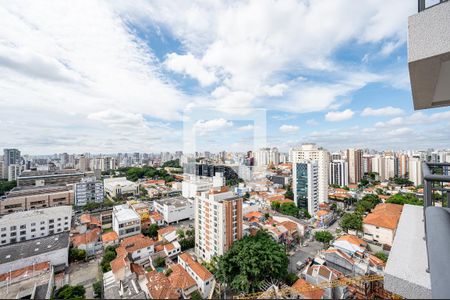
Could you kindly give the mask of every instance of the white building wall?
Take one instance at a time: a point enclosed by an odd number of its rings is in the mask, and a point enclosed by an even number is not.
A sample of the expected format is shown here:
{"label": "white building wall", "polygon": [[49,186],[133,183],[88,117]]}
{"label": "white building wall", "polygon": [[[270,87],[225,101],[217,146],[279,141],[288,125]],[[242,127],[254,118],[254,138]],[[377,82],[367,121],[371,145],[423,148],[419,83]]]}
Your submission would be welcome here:
{"label": "white building wall", "polygon": [[363,226],[364,238],[368,240],[373,240],[383,244],[388,244],[386,245],[392,246],[393,241],[395,233],[395,231],[387,228],[379,227],[369,224],[363,224]]}

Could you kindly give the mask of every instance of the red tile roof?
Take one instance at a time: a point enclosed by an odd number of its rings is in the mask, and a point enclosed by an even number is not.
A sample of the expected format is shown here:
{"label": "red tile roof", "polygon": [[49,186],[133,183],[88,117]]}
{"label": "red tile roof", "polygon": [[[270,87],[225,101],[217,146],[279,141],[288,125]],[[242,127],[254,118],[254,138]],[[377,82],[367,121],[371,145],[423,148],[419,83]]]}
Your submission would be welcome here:
{"label": "red tile roof", "polygon": [[148,279],[147,286],[149,292],[150,298],[155,299],[177,299],[181,296],[171,284],[169,280],[163,273],[159,273],[155,271],[151,271],[153,272],[146,273],[147,281]]}
{"label": "red tile roof", "polygon": [[195,273],[204,281],[205,281],[213,277],[213,275],[202,265],[196,261],[187,253],[181,253],[179,256],[182,260],[186,262],[186,263],[192,270]]}
{"label": "red tile roof", "polygon": [[112,231],[110,232],[104,233],[102,236],[102,241],[103,243],[107,243],[113,241],[118,240],[118,236],[116,232]]}
{"label": "red tile roof", "polygon": [[389,229],[396,229],[400,218],[403,207],[402,205],[387,203],[381,203],[374,208],[371,213],[364,218],[363,223]]}
{"label": "red tile roof", "polygon": [[88,231],[83,234],[79,234],[74,236],[71,238],[72,242],[72,243],[75,247],[79,247],[81,245],[85,245],[98,241],[100,235],[101,229],[99,228],[95,228],[95,229]]}
{"label": "red tile roof", "polygon": [[182,266],[178,264],[175,264],[171,266],[172,272],[169,276],[169,280],[172,286],[177,289],[189,289],[194,286],[196,285],[196,283],[194,279],[188,274],[186,270],[184,270]]}
{"label": "red tile roof", "polygon": [[302,298],[307,299],[320,299],[324,296],[325,292],[324,290],[314,286],[303,279],[299,279],[293,284],[292,288],[294,288],[299,294]]}
{"label": "red tile roof", "polygon": [[86,223],[95,225],[100,226],[101,226],[101,222],[95,217],[90,215],[91,214],[84,214],[80,216],[80,220],[81,224],[85,224]]}

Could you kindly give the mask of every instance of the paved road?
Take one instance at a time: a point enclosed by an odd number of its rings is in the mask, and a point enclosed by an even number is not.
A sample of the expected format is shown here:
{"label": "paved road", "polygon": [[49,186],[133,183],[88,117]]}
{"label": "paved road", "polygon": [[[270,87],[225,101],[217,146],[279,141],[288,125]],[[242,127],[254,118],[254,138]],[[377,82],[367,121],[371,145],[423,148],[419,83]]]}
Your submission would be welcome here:
{"label": "paved road", "polygon": [[82,285],[86,288],[86,293],[85,295],[86,299],[92,299],[94,295],[93,296],[93,291],[92,284],[96,282],[100,278],[101,274],[99,273],[99,269],[98,265],[100,260],[99,259],[95,259],[88,262],[78,263],[70,265],[68,272],[68,283],[71,285]]}
{"label": "paved road", "polygon": [[294,255],[290,256],[289,257],[289,272],[295,273],[299,272],[297,270],[297,262],[301,261],[303,262],[306,258],[310,257],[314,257],[317,253],[317,252],[323,248],[322,244],[316,241],[309,241],[307,242],[308,246],[304,247],[298,247],[301,249],[296,251]]}

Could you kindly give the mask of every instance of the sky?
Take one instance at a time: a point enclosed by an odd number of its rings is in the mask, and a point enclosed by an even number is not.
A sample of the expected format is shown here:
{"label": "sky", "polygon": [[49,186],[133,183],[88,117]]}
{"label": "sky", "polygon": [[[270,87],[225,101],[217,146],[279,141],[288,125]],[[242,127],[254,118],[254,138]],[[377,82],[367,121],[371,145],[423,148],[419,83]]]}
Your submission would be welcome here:
{"label": "sky", "polygon": [[[277,147],[283,151],[305,142],[314,142],[332,151],[353,147],[400,150],[407,149],[450,148],[450,109],[446,108],[418,111],[413,111],[407,64],[407,18],[417,11],[417,0],[390,1],[388,5],[380,5],[379,0],[319,0],[179,1],[175,0],[129,1],[6,1],[0,0],[0,148],[18,148],[27,154],[75,153],[154,152],[186,149],[187,132],[192,129],[197,151],[246,151],[255,147],[255,134],[264,132],[266,145]],[[264,115],[265,124],[255,123],[255,114]]]}

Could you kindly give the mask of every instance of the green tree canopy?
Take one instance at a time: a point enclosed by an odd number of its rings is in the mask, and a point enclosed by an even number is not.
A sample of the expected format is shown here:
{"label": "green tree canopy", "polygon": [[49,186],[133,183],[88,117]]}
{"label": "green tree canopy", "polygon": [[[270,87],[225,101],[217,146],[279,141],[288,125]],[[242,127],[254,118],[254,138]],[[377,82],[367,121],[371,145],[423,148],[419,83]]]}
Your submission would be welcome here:
{"label": "green tree canopy", "polygon": [[400,204],[401,205],[408,204],[412,205],[423,206],[423,200],[418,199],[414,194],[408,193],[406,194],[398,194],[391,196],[387,201],[386,199],[386,203]]}
{"label": "green tree canopy", "polygon": [[75,248],[70,248],[69,253],[69,260],[73,262],[74,261],[81,261],[85,259],[86,257],[86,251],[81,249]]}
{"label": "green tree canopy", "polygon": [[388,255],[383,252],[377,252],[375,255],[376,257],[380,259],[384,262],[387,262],[388,258]]}
{"label": "green tree canopy", "polygon": [[292,190],[290,185],[289,184],[286,188],[285,196],[287,199],[294,200],[294,194]]}
{"label": "green tree canopy", "polygon": [[116,258],[117,254],[115,250],[116,247],[110,246],[108,246],[105,250],[102,260],[100,264],[103,272],[107,272],[111,270],[110,262]]}
{"label": "green tree canopy", "polygon": [[258,231],[255,236],[248,236],[238,241],[234,242],[230,250],[218,259],[216,277],[220,282],[229,284],[232,289],[241,292],[246,292],[258,290],[260,283],[267,279],[283,279],[287,276],[288,259],[283,247],[277,243],[265,231]]}
{"label": "green tree canopy", "polygon": [[369,212],[378,204],[382,202],[378,195],[370,194],[366,195],[361,199],[361,200],[357,202],[356,206],[356,210],[361,213],[368,212]]}
{"label": "green tree canopy", "polygon": [[59,289],[56,293],[56,298],[59,299],[84,299],[85,297],[85,288],[81,285],[72,286],[68,285],[65,285]]}
{"label": "green tree canopy", "polygon": [[158,235],[159,226],[156,224],[151,224],[147,229],[143,230],[143,234],[146,236],[153,238],[156,238]]}
{"label": "green tree canopy", "polygon": [[318,231],[316,232],[315,232],[314,236],[316,240],[325,244],[329,244],[329,242],[333,240],[334,237],[331,232],[327,231]]}
{"label": "green tree canopy", "polygon": [[281,204],[279,211],[280,212],[283,214],[292,216],[297,217],[299,213],[299,208],[292,202],[285,202]]}
{"label": "green tree canopy", "polygon": [[16,181],[8,181],[0,179],[0,196],[3,196],[4,194],[12,189],[17,186],[17,185]]}
{"label": "green tree canopy", "polygon": [[341,226],[343,230],[347,232],[350,229],[361,231],[363,223],[362,222],[362,217],[360,214],[356,213],[345,213],[342,217],[340,222],[340,226]]}
{"label": "green tree canopy", "polygon": [[173,160],[167,161],[163,163],[162,168],[168,167],[175,168],[179,168],[181,167],[179,161],[179,159],[177,159]]}

